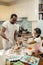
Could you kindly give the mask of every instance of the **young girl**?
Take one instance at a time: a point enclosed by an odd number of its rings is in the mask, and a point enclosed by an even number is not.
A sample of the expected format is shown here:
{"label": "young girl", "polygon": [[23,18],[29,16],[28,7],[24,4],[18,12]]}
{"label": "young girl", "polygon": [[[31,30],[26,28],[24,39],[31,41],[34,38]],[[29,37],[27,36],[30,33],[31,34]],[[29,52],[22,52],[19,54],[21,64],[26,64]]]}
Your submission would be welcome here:
{"label": "young girl", "polygon": [[[37,55],[38,54],[38,50],[40,51],[40,49],[42,45],[42,40],[41,40],[40,34],[41,35],[41,31],[40,28],[36,28],[34,29],[34,36],[33,36],[33,40],[32,41],[30,40],[30,42],[28,41],[28,42],[24,42],[24,43],[22,42],[24,44],[25,47],[28,44],[28,47],[30,44],[34,44],[35,43],[35,45],[34,45],[34,50],[35,50],[34,52],[35,52],[35,55]],[[20,39],[19,40],[20,41]],[[25,43],[27,43],[25,44]],[[29,37],[28,37],[29,38]],[[31,37],[30,38],[31,38]],[[29,44],[28,43],[29,43]]]}
{"label": "young girl", "polygon": [[35,51],[34,50],[36,56],[38,53],[38,49],[40,52],[40,49],[42,45],[42,41],[40,35],[41,35],[41,31],[40,28],[35,28],[34,31],[34,40],[31,42],[29,43],[31,44],[35,43],[34,47]]}

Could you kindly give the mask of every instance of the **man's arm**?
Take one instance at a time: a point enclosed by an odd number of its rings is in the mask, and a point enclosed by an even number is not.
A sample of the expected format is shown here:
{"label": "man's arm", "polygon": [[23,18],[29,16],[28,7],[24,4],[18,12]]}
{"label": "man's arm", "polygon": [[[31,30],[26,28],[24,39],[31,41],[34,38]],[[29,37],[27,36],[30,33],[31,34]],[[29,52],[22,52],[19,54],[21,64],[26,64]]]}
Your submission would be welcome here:
{"label": "man's arm", "polygon": [[14,34],[14,38],[17,43],[17,36],[18,34],[17,29]]}
{"label": "man's arm", "polygon": [[9,40],[6,36],[5,34],[6,28],[4,27],[3,26],[0,32],[0,35],[5,39],[9,41]]}

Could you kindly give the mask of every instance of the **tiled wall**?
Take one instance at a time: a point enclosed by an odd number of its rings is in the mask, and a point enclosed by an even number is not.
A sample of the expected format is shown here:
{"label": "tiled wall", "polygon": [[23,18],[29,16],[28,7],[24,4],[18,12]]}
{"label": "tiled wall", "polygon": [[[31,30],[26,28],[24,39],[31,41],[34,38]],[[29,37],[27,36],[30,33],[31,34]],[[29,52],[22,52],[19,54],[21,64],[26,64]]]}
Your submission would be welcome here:
{"label": "tiled wall", "polygon": [[26,18],[22,18],[20,22],[20,19],[17,23],[22,27],[25,29],[28,29],[29,32],[32,32],[32,21],[28,21],[28,19]]}

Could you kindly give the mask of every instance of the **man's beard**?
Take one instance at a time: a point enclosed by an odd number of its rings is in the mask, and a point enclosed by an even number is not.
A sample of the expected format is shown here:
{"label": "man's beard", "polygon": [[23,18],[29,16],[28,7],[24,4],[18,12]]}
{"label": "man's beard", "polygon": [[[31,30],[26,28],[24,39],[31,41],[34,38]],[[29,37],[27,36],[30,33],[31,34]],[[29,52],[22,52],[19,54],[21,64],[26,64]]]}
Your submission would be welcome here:
{"label": "man's beard", "polygon": [[17,22],[11,22],[11,24],[15,24]]}

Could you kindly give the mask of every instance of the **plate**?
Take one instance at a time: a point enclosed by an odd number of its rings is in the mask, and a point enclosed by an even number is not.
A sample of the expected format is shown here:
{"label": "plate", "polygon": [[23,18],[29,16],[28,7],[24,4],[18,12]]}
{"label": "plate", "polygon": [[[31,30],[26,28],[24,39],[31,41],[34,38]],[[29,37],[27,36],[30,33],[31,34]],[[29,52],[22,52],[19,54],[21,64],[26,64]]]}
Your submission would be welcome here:
{"label": "plate", "polygon": [[23,62],[25,62],[32,65],[38,65],[40,58],[39,58],[32,56],[25,55],[21,60]]}

